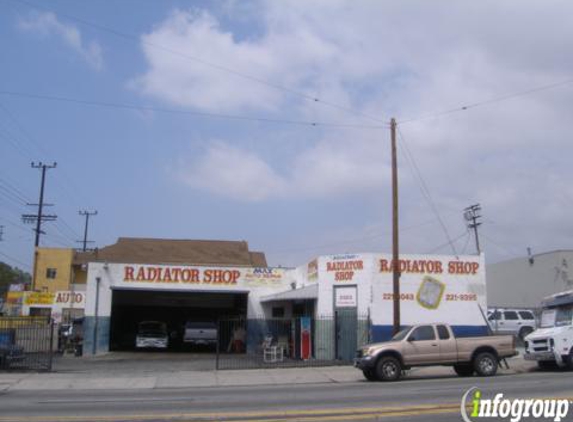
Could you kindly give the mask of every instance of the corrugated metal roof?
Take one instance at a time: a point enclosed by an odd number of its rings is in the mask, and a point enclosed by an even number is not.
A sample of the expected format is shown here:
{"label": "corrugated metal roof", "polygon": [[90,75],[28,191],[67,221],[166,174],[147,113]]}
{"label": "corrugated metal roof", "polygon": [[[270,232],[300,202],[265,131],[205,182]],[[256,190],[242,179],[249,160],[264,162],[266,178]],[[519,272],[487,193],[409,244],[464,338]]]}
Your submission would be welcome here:
{"label": "corrugated metal roof", "polygon": [[298,300],[302,300],[317,299],[318,295],[318,284],[312,284],[314,285],[309,285],[302,288],[287,291],[271,295],[265,296],[261,298],[261,302],[283,301]]}

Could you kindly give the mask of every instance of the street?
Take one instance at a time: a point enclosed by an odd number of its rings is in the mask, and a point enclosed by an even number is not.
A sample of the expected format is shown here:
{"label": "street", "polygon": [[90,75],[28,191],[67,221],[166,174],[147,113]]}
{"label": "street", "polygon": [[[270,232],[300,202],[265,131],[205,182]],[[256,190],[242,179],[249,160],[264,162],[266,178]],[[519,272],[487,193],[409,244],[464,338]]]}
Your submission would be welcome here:
{"label": "street", "polygon": [[570,372],[542,372],[536,371],[527,374],[501,375],[489,378],[461,378],[453,376],[427,377],[413,377],[394,383],[369,382],[363,381],[343,383],[231,387],[187,388],[158,388],[146,390],[68,390],[46,391],[4,391],[0,396],[0,422],[15,421],[118,421],[181,420],[191,421],[212,420],[248,420],[267,421],[290,420],[320,421],[343,420],[400,420],[461,421],[460,406],[462,396],[470,387],[478,387],[485,394],[503,393],[506,398],[544,398],[555,397],[573,399],[573,385]]}

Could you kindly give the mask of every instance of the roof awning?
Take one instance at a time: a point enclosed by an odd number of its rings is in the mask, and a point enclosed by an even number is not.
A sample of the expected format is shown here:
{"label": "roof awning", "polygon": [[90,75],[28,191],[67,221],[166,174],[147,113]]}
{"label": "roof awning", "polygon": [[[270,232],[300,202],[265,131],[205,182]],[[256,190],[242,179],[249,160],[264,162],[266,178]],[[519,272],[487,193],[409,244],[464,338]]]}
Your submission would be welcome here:
{"label": "roof awning", "polygon": [[265,296],[261,298],[261,302],[285,301],[300,300],[313,300],[317,299],[318,295],[318,287],[317,283],[312,285],[306,286],[301,288],[278,293],[271,295]]}

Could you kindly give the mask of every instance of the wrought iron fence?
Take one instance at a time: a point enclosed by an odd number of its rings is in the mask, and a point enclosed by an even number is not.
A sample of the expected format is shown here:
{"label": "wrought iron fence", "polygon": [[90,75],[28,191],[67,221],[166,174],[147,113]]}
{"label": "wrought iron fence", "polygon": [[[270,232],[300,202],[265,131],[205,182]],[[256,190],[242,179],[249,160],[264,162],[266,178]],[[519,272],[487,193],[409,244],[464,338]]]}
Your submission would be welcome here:
{"label": "wrought iron fence", "polygon": [[28,370],[51,371],[55,336],[54,332],[56,328],[49,318],[43,317],[0,317],[0,371],[5,370]]}
{"label": "wrought iron fence", "polygon": [[282,318],[228,319],[220,320],[218,324],[218,339],[216,353],[216,368],[220,370],[225,369],[239,369],[316,366],[347,365],[351,364],[356,350],[359,346],[368,342],[370,337],[370,319],[366,316],[343,312],[330,316],[312,317]]}

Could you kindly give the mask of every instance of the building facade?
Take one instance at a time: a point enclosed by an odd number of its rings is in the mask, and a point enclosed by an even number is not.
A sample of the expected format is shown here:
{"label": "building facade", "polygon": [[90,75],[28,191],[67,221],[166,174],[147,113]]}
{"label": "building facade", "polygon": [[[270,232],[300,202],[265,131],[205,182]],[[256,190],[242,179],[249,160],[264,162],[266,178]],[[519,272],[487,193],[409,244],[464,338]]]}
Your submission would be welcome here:
{"label": "building facade", "polygon": [[388,339],[392,333],[393,310],[392,272],[395,265],[401,272],[400,292],[401,322],[402,326],[425,322],[446,322],[451,324],[457,335],[475,335],[487,333],[484,311],[487,306],[483,256],[450,256],[404,255],[396,265],[388,254],[346,254],[320,257],[305,265],[293,269],[204,265],[122,263],[92,262],[88,266],[84,331],[84,354],[95,354],[135,347],[133,340],[137,324],[142,321],[158,320],[166,323],[174,333],[189,321],[214,321],[233,318],[247,323],[247,350],[256,348],[261,339],[270,328],[264,322],[273,319],[309,318],[313,321],[309,328],[315,332],[333,332],[332,336],[311,336],[316,359],[325,359],[352,356],[357,345],[369,340],[378,341]]}
{"label": "building facade", "polygon": [[544,297],[560,292],[573,289],[573,250],[558,250],[539,254],[527,257],[517,258],[493,264],[487,265],[488,281],[488,306],[495,307],[537,308]]}

